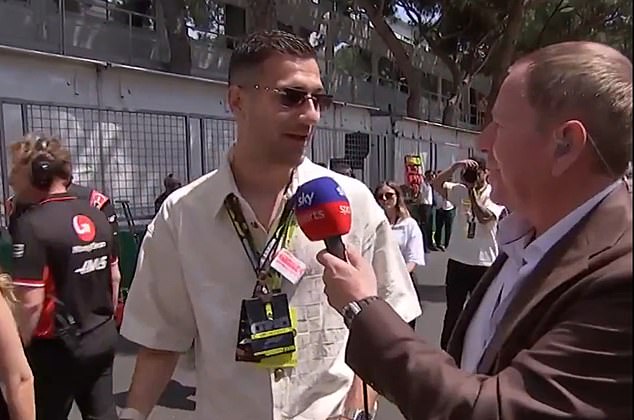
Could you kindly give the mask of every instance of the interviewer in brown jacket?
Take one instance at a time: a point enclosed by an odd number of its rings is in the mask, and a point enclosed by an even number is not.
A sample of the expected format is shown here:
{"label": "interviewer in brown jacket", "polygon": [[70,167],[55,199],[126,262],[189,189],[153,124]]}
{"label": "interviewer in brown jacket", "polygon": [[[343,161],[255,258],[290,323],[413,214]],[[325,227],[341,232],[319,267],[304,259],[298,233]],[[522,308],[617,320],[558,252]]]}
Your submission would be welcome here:
{"label": "interviewer in brown jacket", "polygon": [[389,306],[377,298],[373,269],[355,250],[349,250],[349,264],[323,252],[317,257],[325,267],[324,279],[330,303],[343,314],[351,328],[346,360],[360,377],[398,406],[407,419],[505,420],[594,419],[626,420],[632,417],[632,196],[626,183],[620,180],[631,159],[632,133],[632,62],[613,49],[596,43],[572,42],[548,46],[514,63],[503,84],[493,110],[493,119],[478,138],[478,147],[487,153],[493,200],[514,210],[499,225],[500,256],[480,281],[454,328],[446,353],[416,336]]}

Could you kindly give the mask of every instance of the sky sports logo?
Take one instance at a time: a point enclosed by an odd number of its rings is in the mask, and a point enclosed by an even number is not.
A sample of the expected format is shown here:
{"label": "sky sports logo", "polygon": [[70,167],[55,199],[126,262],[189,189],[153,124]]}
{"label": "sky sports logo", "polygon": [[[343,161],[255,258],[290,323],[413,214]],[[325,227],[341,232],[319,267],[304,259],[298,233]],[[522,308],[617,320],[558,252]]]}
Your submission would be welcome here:
{"label": "sky sports logo", "polygon": [[297,199],[297,207],[299,208],[308,207],[312,206],[312,203],[314,198],[315,192],[307,193],[301,192],[303,193],[300,193]]}
{"label": "sky sports logo", "polygon": [[314,209],[306,209],[303,211],[297,211],[297,220],[300,225],[307,223],[316,222],[325,219],[327,212],[332,218],[333,214],[329,211],[329,208],[336,207],[335,212],[334,210],[335,218],[337,213],[342,216],[349,217],[351,214],[351,209],[349,203],[328,203],[331,205],[324,205]]}
{"label": "sky sports logo", "polygon": [[317,207],[335,202],[347,201],[346,195],[341,187],[331,178],[324,177],[312,180],[300,186],[296,194],[295,201],[296,208],[301,209],[312,207]]}

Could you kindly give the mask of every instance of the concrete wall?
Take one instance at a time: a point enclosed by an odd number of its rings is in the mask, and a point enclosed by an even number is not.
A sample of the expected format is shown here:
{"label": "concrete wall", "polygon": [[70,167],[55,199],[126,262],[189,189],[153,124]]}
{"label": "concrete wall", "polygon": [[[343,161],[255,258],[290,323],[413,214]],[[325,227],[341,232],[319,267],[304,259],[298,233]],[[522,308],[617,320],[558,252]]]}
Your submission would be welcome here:
{"label": "concrete wall", "polygon": [[[122,15],[115,21],[106,17],[116,12],[106,9],[107,3],[82,4],[82,12],[67,11],[62,22],[56,4],[46,0],[32,0],[28,3],[11,0],[0,2],[0,44],[70,55],[161,70],[168,69],[169,51],[161,16],[153,20],[155,29],[130,27],[126,23],[126,15]],[[335,43],[344,42],[365,48],[372,53],[373,80],[369,82],[333,71],[326,64],[323,50],[320,59],[325,79],[338,98],[344,102],[380,107],[384,110],[391,106],[392,111],[398,114],[405,114],[406,95],[394,87],[380,85],[377,77],[379,59],[391,56],[380,37],[371,30],[364,16],[353,19],[333,14],[330,1],[284,0],[278,2],[278,17],[281,22],[288,24],[297,32],[302,28],[312,31],[329,32],[329,38]],[[219,34],[215,39],[202,41],[192,40],[192,75],[209,78],[225,79],[231,50],[227,49],[225,37]],[[440,78],[449,78],[449,72],[436,56],[425,52],[418,52],[414,63],[425,72],[439,76],[436,93],[440,95]],[[428,103],[428,98],[423,98],[423,111],[425,116],[432,119],[440,119],[442,105],[436,101]],[[488,80],[477,77],[472,86],[481,91],[488,91]],[[244,0],[227,0],[226,3],[244,7]],[[63,25],[63,42],[60,34]]]}

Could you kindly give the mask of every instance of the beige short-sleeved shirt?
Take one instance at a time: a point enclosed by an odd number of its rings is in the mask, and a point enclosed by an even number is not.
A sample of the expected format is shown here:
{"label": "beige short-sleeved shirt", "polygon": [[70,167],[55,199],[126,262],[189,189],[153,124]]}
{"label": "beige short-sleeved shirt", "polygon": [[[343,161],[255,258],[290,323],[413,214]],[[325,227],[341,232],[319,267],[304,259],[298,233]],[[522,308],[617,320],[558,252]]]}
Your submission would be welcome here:
{"label": "beige short-sleeved shirt", "polygon": [[[185,352],[195,340],[197,379],[197,396],[196,419],[216,418],[225,420],[272,419],[320,420],[339,414],[353,378],[353,373],[343,360],[348,332],[340,315],[328,305],[323,289],[322,268],[314,257],[325,246],[320,242],[310,242],[298,228],[288,248],[307,265],[307,272],[296,285],[284,280],[283,289],[298,314],[298,366],[286,369],[281,377],[252,363],[236,362],[234,358],[241,301],[251,296],[255,280],[253,270],[223,206],[223,199],[233,191],[240,199],[244,214],[259,247],[266,243],[267,233],[257,222],[253,212],[238,192],[228,160],[219,169],[172,193],[148,228],[139,256],[137,271],[126,304],[122,333],[127,339],[149,348]],[[295,172],[288,197],[302,184],[314,178],[329,176],[340,184],[351,203],[352,225],[350,233],[343,238],[346,245],[361,249],[365,257],[372,261],[379,284],[379,294],[389,302],[406,322],[421,315],[421,309],[402,257],[383,212],[376,203],[371,193],[360,181],[337,174],[305,159]]]}

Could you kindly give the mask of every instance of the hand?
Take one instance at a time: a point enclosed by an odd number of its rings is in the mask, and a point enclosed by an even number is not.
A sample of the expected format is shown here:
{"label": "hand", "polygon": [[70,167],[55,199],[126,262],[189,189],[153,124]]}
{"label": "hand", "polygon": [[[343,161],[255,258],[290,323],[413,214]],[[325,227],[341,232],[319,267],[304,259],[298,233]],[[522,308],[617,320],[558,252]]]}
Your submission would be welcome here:
{"label": "hand", "polygon": [[479,166],[477,162],[471,159],[464,159],[466,160],[461,160],[456,162],[452,165],[454,169],[454,171],[460,169],[462,170],[467,169],[472,169],[477,170]]}
{"label": "hand", "polygon": [[324,266],[323,278],[325,285],[325,292],[332,307],[341,313],[344,306],[353,301],[357,301],[364,298],[377,295],[377,282],[372,265],[367,261],[363,257],[359,252],[353,249],[347,249],[347,255],[349,262],[345,262],[324,250],[317,255],[318,262]]}

